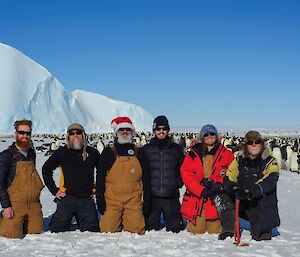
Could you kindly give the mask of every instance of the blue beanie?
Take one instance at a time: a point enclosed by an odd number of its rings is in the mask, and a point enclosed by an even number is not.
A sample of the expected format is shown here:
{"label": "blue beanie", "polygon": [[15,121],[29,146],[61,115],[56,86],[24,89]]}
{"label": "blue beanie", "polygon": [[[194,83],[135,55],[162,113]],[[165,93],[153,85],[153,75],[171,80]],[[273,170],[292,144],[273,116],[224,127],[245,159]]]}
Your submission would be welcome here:
{"label": "blue beanie", "polygon": [[204,125],[201,130],[200,133],[201,140],[203,138],[205,134],[210,133],[214,133],[218,138],[218,132],[214,125],[210,124],[206,124],[208,125]]}

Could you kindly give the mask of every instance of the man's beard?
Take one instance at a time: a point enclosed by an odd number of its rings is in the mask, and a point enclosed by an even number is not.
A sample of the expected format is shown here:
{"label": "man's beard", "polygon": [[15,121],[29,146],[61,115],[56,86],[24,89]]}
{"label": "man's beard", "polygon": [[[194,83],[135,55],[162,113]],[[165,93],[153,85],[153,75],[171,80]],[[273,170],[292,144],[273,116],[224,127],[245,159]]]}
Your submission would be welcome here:
{"label": "man's beard", "polygon": [[31,142],[28,138],[28,140],[23,140],[17,137],[16,140],[16,145],[21,149],[27,150],[28,149],[31,147]]}
{"label": "man's beard", "polygon": [[130,134],[126,135],[118,135],[117,138],[117,142],[120,144],[132,143],[132,138],[134,137]]}
{"label": "man's beard", "polygon": [[76,141],[74,142],[70,142],[69,145],[71,149],[77,150],[81,150],[83,147],[83,141]]}

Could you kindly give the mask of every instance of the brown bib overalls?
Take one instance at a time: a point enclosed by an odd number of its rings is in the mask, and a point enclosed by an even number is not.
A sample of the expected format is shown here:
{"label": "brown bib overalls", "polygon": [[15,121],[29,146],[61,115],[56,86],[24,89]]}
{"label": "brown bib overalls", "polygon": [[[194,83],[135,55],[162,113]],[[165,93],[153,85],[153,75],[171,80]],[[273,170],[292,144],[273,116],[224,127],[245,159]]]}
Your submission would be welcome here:
{"label": "brown bib overalls", "polygon": [[43,182],[40,178],[33,162],[31,161],[18,161],[16,168],[16,173],[11,185],[9,186],[8,191],[9,196],[12,206],[14,213],[14,217],[11,219],[6,218],[1,215],[0,220],[0,235],[11,238],[20,238],[23,234],[30,233],[35,234],[43,232],[43,219],[40,201],[40,193],[44,186]]}
{"label": "brown bib overalls", "polygon": [[106,188],[105,192],[106,210],[100,219],[100,232],[118,232],[122,230],[122,228],[126,231],[134,233],[144,234],[145,228],[145,222],[142,210],[142,170],[139,162],[136,156],[116,156],[116,160],[111,168],[108,172],[106,178]]}

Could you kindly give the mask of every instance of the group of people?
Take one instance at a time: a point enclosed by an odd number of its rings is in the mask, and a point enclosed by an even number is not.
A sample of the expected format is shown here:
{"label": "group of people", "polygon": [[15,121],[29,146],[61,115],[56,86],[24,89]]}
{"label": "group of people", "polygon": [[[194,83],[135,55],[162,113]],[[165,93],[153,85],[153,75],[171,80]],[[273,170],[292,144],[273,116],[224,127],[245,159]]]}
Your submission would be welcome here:
{"label": "group of people", "polygon": [[[76,122],[67,128],[67,144],[53,152],[42,168],[43,182],[36,169],[35,164],[36,155],[31,142],[32,122],[28,120],[15,121],[15,142],[0,154],[0,201],[3,209],[0,218],[0,235],[10,238],[19,238],[28,233],[40,234],[43,230],[43,219],[40,193],[45,184],[55,198],[57,208],[51,219],[50,232],[62,232],[70,230],[72,219],[76,219],[80,231],[103,232],[118,232],[122,230],[143,235],[146,230],[161,230],[163,220],[167,231],[177,233],[184,229],[187,220],[186,230],[194,234],[209,233],[219,234],[219,239],[223,240],[234,235],[235,212],[234,202],[237,198],[240,203],[238,214],[250,221],[252,238],[258,241],[272,239],[271,230],[280,224],[277,203],[276,187],[279,175],[279,168],[275,159],[269,153],[260,134],[256,131],[250,131],[245,135],[244,146],[235,158],[231,151],[222,145],[217,129],[211,124],[203,126],[200,132],[200,141],[192,144],[185,155],[182,147],[173,142],[169,134],[170,128],[168,119],[162,115],[155,118],[153,122],[153,137],[150,142],[141,148],[137,147],[132,141],[136,130],[129,117],[116,117],[111,123],[115,136],[114,143],[109,145],[100,153],[88,144],[84,127]],[[59,185],[54,182],[53,173],[58,167],[61,171]],[[179,190],[184,184],[186,188],[181,204]]]}

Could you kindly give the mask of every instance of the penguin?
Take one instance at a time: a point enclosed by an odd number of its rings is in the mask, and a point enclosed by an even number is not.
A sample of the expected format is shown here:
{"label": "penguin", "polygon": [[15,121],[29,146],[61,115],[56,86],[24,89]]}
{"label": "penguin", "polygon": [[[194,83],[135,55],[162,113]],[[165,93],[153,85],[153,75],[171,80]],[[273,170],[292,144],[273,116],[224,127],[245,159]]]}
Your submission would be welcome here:
{"label": "penguin", "polygon": [[280,148],[277,146],[273,148],[272,155],[277,160],[279,168],[281,169],[282,165],[282,157]]}
{"label": "penguin", "polygon": [[141,136],[140,145],[143,146],[147,144],[147,143],[145,135],[143,135]]}
{"label": "penguin", "polygon": [[99,153],[101,154],[104,148],[104,144],[100,138],[96,146],[96,147]]}
{"label": "penguin", "polygon": [[298,155],[298,153],[296,152],[292,152],[290,162],[290,168],[291,172],[295,172],[299,173]]}
{"label": "penguin", "polygon": [[291,170],[291,156],[293,152],[292,148],[289,144],[286,148],[287,158],[285,162],[286,164],[286,168],[287,170]]}

